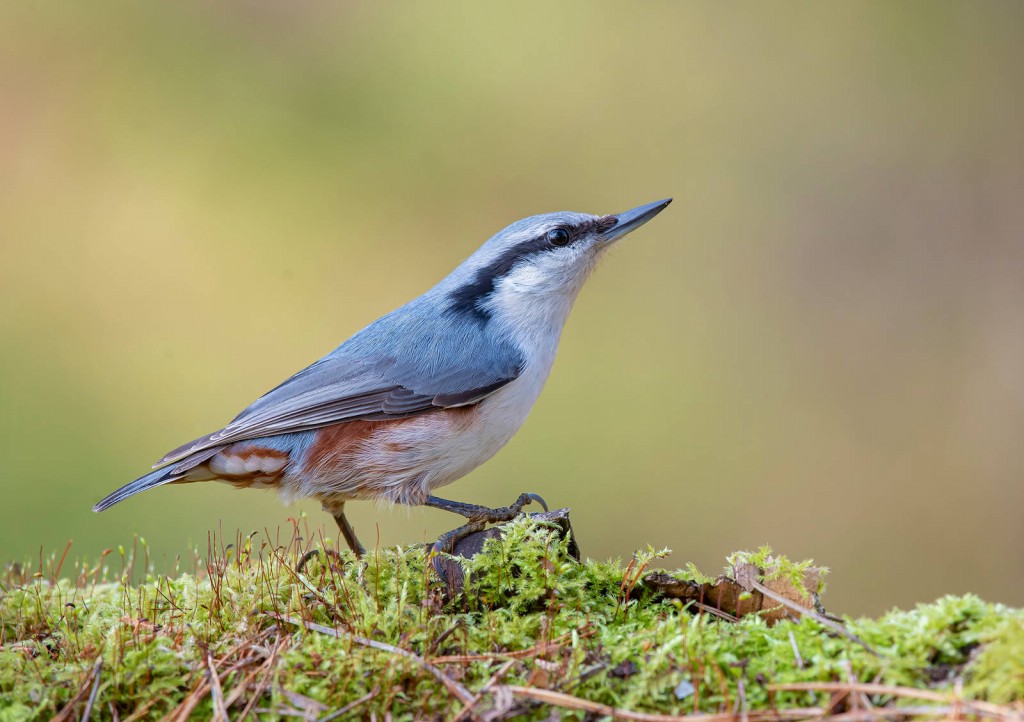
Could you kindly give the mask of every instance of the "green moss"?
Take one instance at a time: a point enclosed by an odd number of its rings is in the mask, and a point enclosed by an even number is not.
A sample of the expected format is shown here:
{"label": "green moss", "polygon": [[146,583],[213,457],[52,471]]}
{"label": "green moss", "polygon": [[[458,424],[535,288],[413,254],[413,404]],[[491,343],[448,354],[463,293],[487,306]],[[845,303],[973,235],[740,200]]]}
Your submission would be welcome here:
{"label": "green moss", "polygon": [[[748,563],[764,571],[764,580],[770,580],[781,579],[786,581],[793,587],[807,595],[812,594],[820,595],[824,593],[825,587],[824,579],[829,571],[826,567],[815,566],[813,559],[795,562],[784,556],[775,555],[771,547],[762,545],[756,552],[743,551],[732,554],[728,558],[727,574],[737,567]],[[807,589],[805,583],[806,575],[812,568],[816,569],[818,582],[814,589]]]}
{"label": "green moss", "polygon": [[[670,713],[733,710],[740,700],[750,709],[815,706],[827,702],[829,693],[771,691],[772,684],[859,680],[924,689],[952,690],[961,681],[966,698],[1003,704],[1024,700],[1024,613],[969,596],[944,598],[910,611],[893,611],[879,619],[848,620],[849,629],[875,649],[876,655],[807,618],[768,626],[756,615],[731,623],[695,613],[677,602],[656,598],[640,581],[664,551],[646,550],[626,565],[572,561],[557,530],[525,520],[509,525],[504,538],[489,541],[483,553],[466,563],[466,593],[447,601],[420,547],[384,549],[371,553],[362,565],[343,553],[344,564],[314,560],[301,575],[294,572],[299,543],[277,549],[254,538],[197,565],[197,571],[171,578],[152,574],[130,584],[131,555],[119,555],[122,573],[78,563],[58,574],[56,558],[32,574],[9,569],[0,591],[0,720],[50,717],[79,695],[75,711],[84,709],[97,659],[103,660],[91,719],[131,716],[156,717],[194,702],[193,716],[210,717],[214,712],[209,669],[214,667],[233,719],[251,702],[265,719],[308,708],[320,716],[370,694],[353,714],[392,711],[393,720],[452,714],[460,705],[420,661],[358,643],[355,636],[405,649],[438,667],[474,695],[501,669],[497,684],[544,687],[587,700],[634,710]],[[807,567],[761,551],[733,556],[729,565],[747,561],[799,583]],[[488,693],[478,702],[481,710],[505,703],[538,720],[551,712],[520,697]],[[338,637],[311,631],[281,618],[324,625],[341,631]],[[707,579],[692,566],[685,572],[698,582]],[[875,696],[873,702],[884,705],[892,698]]]}
{"label": "green moss", "polygon": [[1002,614],[990,616],[976,633],[977,641],[979,645],[977,657],[971,664],[971,675],[968,688],[973,695],[999,703],[1007,703],[1021,700],[1024,687],[1024,616],[1018,611],[999,608]]}

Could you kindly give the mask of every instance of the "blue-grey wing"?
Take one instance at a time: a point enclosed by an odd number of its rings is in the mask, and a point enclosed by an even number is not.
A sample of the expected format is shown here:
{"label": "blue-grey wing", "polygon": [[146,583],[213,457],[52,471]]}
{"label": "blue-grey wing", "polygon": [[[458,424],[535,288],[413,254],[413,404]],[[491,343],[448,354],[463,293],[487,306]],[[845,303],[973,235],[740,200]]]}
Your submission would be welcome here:
{"label": "blue-grey wing", "polygon": [[434,410],[474,404],[518,377],[524,360],[516,345],[475,324],[457,328],[438,324],[438,320],[410,313],[404,308],[372,324],[330,354],[295,375],[254,402],[224,428],[169,452],[156,466],[172,462],[206,449],[248,439],[311,430],[347,421],[402,418]]}

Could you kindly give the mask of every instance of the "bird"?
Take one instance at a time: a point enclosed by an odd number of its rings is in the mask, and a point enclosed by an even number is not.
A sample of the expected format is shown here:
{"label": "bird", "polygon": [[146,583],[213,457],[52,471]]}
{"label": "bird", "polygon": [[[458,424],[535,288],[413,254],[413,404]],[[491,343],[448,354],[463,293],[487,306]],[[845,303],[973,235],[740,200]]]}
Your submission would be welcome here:
{"label": "bird", "polygon": [[537,494],[523,493],[510,506],[493,508],[438,498],[432,492],[467,475],[496,454],[522,426],[549,376],[564,326],[579,291],[602,255],[618,240],[655,217],[672,202],[667,198],[617,214],[601,215],[564,211],[525,217],[495,234],[432,289],[365,327],[328,354],[267,392],[222,428],[170,451],[153,466],[154,470],[112,492],[92,508],[98,513],[140,492],[166,485],[219,480],[238,488],[276,489],[284,502],[313,497],[334,519],[349,548],[358,557],[366,553],[345,513],[346,502],[361,500],[438,508],[464,516],[466,524],[440,537],[434,547],[445,552],[468,534],[517,515],[533,500],[547,506]]}

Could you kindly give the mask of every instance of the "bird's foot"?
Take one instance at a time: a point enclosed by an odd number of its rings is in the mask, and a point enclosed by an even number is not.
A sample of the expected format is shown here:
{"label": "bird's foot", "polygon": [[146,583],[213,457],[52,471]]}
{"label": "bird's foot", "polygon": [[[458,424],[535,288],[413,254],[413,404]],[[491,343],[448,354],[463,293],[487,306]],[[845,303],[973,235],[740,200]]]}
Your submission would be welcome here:
{"label": "bird's foot", "polygon": [[430,552],[430,557],[435,558],[442,552],[453,553],[457,544],[467,537],[484,529],[487,522],[483,521],[472,521],[466,524],[441,535],[434,544]]}
{"label": "bird's foot", "polygon": [[549,507],[540,495],[532,493],[522,493],[513,504],[504,507],[492,508],[479,505],[450,501],[431,496],[426,500],[425,505],[459,514],[465,517],[469,523],[441,535],[433,546],[432,555],[442,552],[453,553],[458,542],[470,535],[483,530],[488,523],[498,523],[510,521],[521,513],[524,507],[535,501],[547,512]]}
{"label": "bird's foot", "polygon": [[548,507],[545,501],[540,495],[533,493],[522,493],[514,503],[508,506],[496,508],[479,507],[480,511],[472,516],[466,517],[472,521],[481,521],[485,523],[496,523],[510,521],[521,513],[523,508],[533,501],[537,502],[544,510],[548,512]]}

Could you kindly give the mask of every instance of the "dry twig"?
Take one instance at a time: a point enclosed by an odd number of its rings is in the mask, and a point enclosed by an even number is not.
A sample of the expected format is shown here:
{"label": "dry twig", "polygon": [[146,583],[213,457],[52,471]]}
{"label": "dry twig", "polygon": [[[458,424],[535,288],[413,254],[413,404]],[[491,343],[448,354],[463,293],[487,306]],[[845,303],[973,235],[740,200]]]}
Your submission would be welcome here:
{"label": "dry twig", "polygon": [[264,672],[256,688],[238,719],[239,722],[244,722],[247,716],[252,712],[255,705],[269,684],[271,676],[274,670],[274,664],[277,658],[279,651],[284,644],[279,638],[275,642],[274,646],[271,651],[270,655],[262,666]]}
{"label": "dry twig", "polygon": [[[516,696],[529,699],[556,707],[572,709],[634,722],[734,722],[739,718],[735,713],[673,715],[632,711],[594,702],[563,693],[545,689],[506,685],[500,688]],[[804,708],[795,710],[769,710],[747,713],[750,721],[770,720],[780,722],[824,717],[824,711],[820,708]]]}
{"label": "dry twig", "polygon": [[874,695],[882,695],[946,703],[953,706],[960,705],[965,711],[983,716],[999,719],[1020,719],[1021,715],[1011,708],[982,701],[965,700],[954,694],[889,685],[870,683],[810,682],[768,685],[768,689],[777,691],[861,692]]}
{"label": "dry twig", "polygon": [[743,586],[747,586],[759,592],[764,596],[802,615],[811,617],[827,628],[831,629],[842,636],[858,644],[871,654],[879,656],[877,652],[857,636],[838,623],[813,610],[802,606],[773,591],[755,579],[742,581],[736,580]]}
{"label": "dry twig", "polygon": [[276,619],[320,633],[351,641],[357,644],[404,657],[411,660],[436,678],[457,698],[466,706],[474,697],[465,687],[449,677],[441,670],[413,652],[392,645],[358,636],[322,625],[282,615],[271,615]]}
{"label": "dry twig", "polygon": [[[509,652],[500,652],[477,654],[449,655],[430,658],[430,662],[434,664],[467,663],[475,661],[508,660],[524,659],[554,651],[563,647],[565,643],[573,637],[571,632],[548,641],[539,643],[533,647]],[[594,635],[597,631],[593,629],[585,629],[578,633],[578,639],[584,639]]]}
{"label": "dry twig", "polygon": [[211,654],[207,651],[207,664],[209,675],[209,682],[214,712],[213,718],[214,722],[227,722],[228,718],[223,691],[215,665]]}
{"label": "dry twig", "polygon": [[98,689],[98,684],[103,664],[102,657],[99,657],[77,693],[59,713],[53,717],[53,722],[66,722],[72,718],[74,708],[89,694],[87,705],[82,719],[87,720]]}
{"label": "dry twig", "polygon": [[[101,677],[101,673],[103,665],[103,659],[99,656],[93,671],[93,682],[92,687],[85,709],[81,718],[81,722],[89,722],[92,709],[97,695]],[[61,563],[62,565],[65,557],[61,557]],[[67,553],[67,549],[65,549],[65,556]]]}
{"label": "dry twig", "polygon": [[375,686],[369,693],[347,704],[341,708],[319,719],[318,722],[328,722],[348,713],[357,707],[377,696],[380,691],[380,686]]}
{"label": "dry twig", "polygon": [[474,715],[473,711],[476,705],[507,672],[511,667],[515,665],[516,660],[509,660],[497,670],[474,697],[453,720],[452,722],[460,722],[467,717]]}

